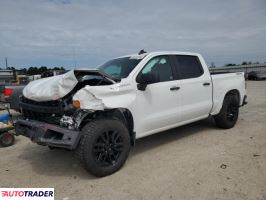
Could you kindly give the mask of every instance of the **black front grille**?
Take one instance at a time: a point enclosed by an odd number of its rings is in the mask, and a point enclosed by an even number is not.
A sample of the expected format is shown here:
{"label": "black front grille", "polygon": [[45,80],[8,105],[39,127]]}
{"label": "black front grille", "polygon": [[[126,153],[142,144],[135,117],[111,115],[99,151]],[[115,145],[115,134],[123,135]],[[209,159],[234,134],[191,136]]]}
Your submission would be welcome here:
{"label": "black front grille", "polygon": [[39,102],[28,99],[23,96],[22,96],[20,100],[20,104],[24,118],[27,119],[35,120],[58,125],[60,122],[61,115],[60,110],[61,112],[60,106],[60,102],[56,100],[57,101],[53,101]]}
{"label": "black front grille", "polygon": [[30,110],[22,109],[23,115],[25,119],[29,119],[39,121],[48,123],[53,124],[59,125],[60,124],[60,120],[61,116],[57,114],[44,113],[31,111]]}

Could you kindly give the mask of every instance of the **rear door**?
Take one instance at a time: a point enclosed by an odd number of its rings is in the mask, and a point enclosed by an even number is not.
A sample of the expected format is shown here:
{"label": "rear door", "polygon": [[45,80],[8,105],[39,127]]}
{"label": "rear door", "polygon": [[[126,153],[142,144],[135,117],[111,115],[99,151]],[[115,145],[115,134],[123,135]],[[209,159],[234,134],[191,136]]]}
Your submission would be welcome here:
{"label": "rear door", "polygon": [[212,105],[212,84],[210,75],[208,71],[204,71],[198,56],[190,55],[175,55],[175,68],[177,72],[180,82],[181,104],[181,118],[182,122],[191,121],[201,118],[207,117],[211,109]]}

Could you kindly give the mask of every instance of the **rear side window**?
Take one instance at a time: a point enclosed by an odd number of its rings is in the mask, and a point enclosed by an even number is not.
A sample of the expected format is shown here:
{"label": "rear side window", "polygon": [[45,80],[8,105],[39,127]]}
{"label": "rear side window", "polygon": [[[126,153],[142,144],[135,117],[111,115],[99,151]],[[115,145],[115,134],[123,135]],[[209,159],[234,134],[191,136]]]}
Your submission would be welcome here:
{"label": "rear side window", "polygon": [[179,76],[179,79],[184,79],[200,77],[203,73],[203,70],[200,62],[197,56],[181,55],[177,55],[176,58],[176,62],[177,72]]}

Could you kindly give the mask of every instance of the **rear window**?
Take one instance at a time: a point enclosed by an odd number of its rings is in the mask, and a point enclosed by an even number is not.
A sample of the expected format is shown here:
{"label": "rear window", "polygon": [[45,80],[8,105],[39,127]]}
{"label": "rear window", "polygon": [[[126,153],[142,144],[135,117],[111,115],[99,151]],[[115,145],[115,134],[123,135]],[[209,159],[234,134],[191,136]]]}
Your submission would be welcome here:
{"label": "rear window", "polygon": [[203,73],[203,69],[199,60],[197,56],[181,55],[176,55],[176,60],[177,66],[176,64],[178,75],[179,75],[179,79],[184,79],[200,77]]}

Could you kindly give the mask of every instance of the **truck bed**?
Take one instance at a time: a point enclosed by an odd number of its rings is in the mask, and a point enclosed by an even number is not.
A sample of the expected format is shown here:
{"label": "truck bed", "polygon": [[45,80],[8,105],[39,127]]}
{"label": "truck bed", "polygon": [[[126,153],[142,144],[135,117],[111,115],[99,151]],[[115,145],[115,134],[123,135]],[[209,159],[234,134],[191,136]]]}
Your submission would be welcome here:
{"label": "truck bed", "polygon": [[244,72],[238,72],[234,73],[225,73],[211,74],[211,76],[213,84],[213,107],[211,111],[212,116],[213,115],[218,114],[222,106],[222,102],[224,102],[220,100],[225,96],[226,92],[231,90],[233,86],[233,88],[237,88],[240,92],[239,96],[240,100],[240,105],[242,104],[244,96],[246,95],[245,84]]}

